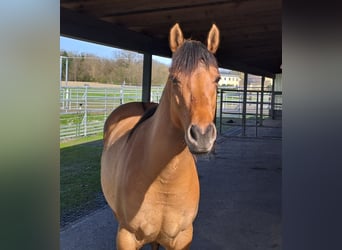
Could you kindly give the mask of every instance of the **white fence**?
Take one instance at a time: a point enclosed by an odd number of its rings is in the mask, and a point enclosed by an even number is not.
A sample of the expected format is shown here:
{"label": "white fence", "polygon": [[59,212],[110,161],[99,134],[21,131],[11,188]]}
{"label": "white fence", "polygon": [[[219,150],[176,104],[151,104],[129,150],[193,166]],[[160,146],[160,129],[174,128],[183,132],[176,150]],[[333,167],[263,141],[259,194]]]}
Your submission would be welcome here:
{"label": "white fence", "polygon": [[[60,87],[60,140],[71,138],[85,136],[103,132],[103,126],[106,119],[113,109],[124,103],[135,101],[141,101],[142,97],[142,90],[141,86],[121,86],[106,88],[83,86],[85,87]],[[265,116],[270,116],[269,111],[281,109],[281,91],[277,94],[268,91],[264,91],[263,96],[263,100],[260,100],[260,91],[252,90],[247,91],[246,100],[243,100],[243,91],[238,89],[234,90],[220,89],[217,98],[217,118],[219,118],[219,127],[221,133],[222,125],[233,125],[224,123],[224,119],[232,119],[248,115],[255,117],[255,126],[260,126],[256,123]],[[152,86],[151,93],[151,101],[158,103],[163,90],[163,86]],[[242,109],[245,104],[245,110]]]}
{"label": "white fence", "polygon": [[[122,86],[107,88],[102,88],[85,86],[83,87],[60,87],[60,140],[76,137],[85,136],[102,132],[104,123],[110,112],[121,104],[134,101],[141,101],[142,97],[142,90],[141,86]],[[151,94],[151,101],[158,103],[164,86],[159,87],[152,87]]]}

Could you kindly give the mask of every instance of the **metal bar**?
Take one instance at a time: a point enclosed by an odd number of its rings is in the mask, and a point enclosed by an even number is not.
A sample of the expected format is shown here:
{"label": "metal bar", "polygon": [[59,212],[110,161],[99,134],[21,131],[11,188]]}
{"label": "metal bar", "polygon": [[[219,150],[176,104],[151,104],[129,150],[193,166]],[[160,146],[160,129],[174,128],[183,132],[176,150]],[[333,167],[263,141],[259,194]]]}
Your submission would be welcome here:
{"label": "metal bar", "polygon": [[246,134],[246,111],[247,97],[247,93],[248,77],[248,73],[244,72],[244,78],[243,95],[243,105],[242,118],[242,122],[243,134],[241,135],[245,136]]}
{"label": "metal bar", "polygon": [[275,78],[272,78],[272,84],[271,99],[271,113],[272,119],[275,119],[274,112],[275,95],[275,90],[274,92],[275,84]]}
{"label": "metal bar", "polygon": [[223,90],[221,90],[220,95],[220,135],[222,132],[222,119],[223,109],[222,111],[223,105]]}
{"label": "metal bar", "polygon": [[257,96],[256,109],[256,115],[255,122],[256,130],[255,134],[256,132],[256,138],[258,135],[258,111],[259,97],[259,92],[257,92]]}
{"label": "metal bar", "polygon": [[264,125],[263,124],[263,104],[264,90],[265,76],[262,76],[261,83],[261,97],[260,97],[261,99],[260,104],[261,102],[260,111],[260,126]]}
{"label": "metal bar", "polygon": [[61,89],[62,75],[62,65],[63,59],[64,58],[60,57],[60,89]]}
{"label": "metal bar", "polygon": [[144,102],[148,102],[150,101],[151,93],[151,88],[152,62],[152,54],[146,53],[144,53],[143,69],[143,73],[142,100]]}
{"label": "metal bar", "polygon": [[86,84],[85,89],[85,106],[84,121],[84,136],[87,136],[87,112],[88,100],[87,102],[88,96],[88,87]]}
{"label": "metal bar", "polygon": [[68,85],[68,59],[66,56],[66,61],[65,74],[65,78],[66,88]]}

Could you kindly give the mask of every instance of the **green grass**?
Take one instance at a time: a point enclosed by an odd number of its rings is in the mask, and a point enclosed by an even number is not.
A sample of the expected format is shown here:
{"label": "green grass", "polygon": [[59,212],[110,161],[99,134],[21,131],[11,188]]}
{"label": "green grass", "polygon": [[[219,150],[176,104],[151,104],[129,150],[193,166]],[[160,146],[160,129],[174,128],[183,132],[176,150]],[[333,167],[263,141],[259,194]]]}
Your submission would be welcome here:
{"label": "green grass", "polygon": [[83,137],[66,140],[60,142],[60,149],[61,149],[72,146],[78,145],[83,143],[90,142],[98,140],[102,140],[103,136],[103,133],[99,133],[99,134]]}
{"label": "green grass", "polygon": [[97,208],[98,204],[98,200],[102,195],[100,180],[100,161],[102,150],[102,139],[101,141],[102,135],[96,135],[66,142],[62,142],[60,145],[60,198],[61,220],[62,227],[66,220],[67,221],[73,220],[81,215]]}
{"label": "green grass", "polygon": [[[82,122],[84,115],[83,111],[82,113],[70,114],[61,114],[60,117],[60,125],[79,124]],[[104,121],[106,117],[110,114],[98,113],[88,113],[87,116],[87,122],[96,121]]]}

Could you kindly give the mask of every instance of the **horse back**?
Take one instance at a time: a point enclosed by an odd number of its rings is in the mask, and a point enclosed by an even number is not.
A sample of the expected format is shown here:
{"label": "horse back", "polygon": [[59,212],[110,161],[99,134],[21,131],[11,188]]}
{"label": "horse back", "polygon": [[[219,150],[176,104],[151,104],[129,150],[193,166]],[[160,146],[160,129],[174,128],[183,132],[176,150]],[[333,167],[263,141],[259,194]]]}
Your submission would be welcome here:
{"label": "horse back", "polygon": [[134,127],[146,111],[156,107],[159,104],[150,102],[131,102],[119,106],[119,107],[112,111],[112,112],[107,118],[105,123],[103,132],[104,132],[103,140],[104,144],[104,149],[106,149],[111,145],[119,138],[125,134],[129,131],[134,128]]}

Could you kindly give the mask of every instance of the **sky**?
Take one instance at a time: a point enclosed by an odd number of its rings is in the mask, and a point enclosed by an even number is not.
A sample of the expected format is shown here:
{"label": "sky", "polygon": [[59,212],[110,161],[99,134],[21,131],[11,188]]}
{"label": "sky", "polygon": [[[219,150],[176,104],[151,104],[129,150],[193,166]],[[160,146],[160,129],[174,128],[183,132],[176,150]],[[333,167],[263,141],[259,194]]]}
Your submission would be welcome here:
{"label": "sky", "polygon": [[[77,54],[86,53],[93,54],[99,57],[103,58],[112,59],[115,52],[120,51],[120,49],[110,47],[88,42],[78,40],[60,36],[60,50],[64,50],[68,52],[72,52]],[[163,63],[167,65],[170,65],[171,59],[157,56],[153,56],[153,59],[159,62]]]}

